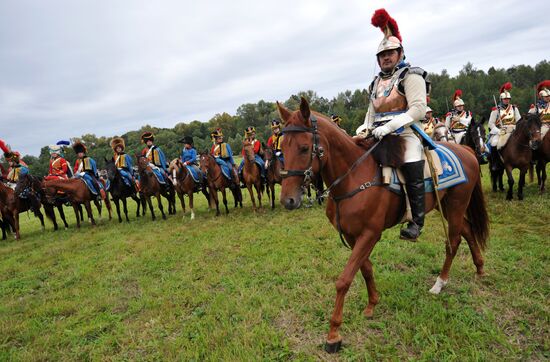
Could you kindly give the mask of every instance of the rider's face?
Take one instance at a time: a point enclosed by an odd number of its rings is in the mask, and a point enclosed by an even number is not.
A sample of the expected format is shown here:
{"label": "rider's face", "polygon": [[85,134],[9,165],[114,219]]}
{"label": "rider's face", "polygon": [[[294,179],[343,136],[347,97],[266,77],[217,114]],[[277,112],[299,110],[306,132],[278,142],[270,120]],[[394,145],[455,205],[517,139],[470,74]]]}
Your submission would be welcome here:
{"label": "rider's face", "polygon": [[545,96],[544,95],[543,100],[548,103],[549,101],[550,103],[550,96]]}
{"label": "rider's face", "polygon": [[464,105],[460,105],[455,107],[457,111],[462,112],[464,109]]}
{"label": "rider's face", "polygon": [[150,147],[153,145],[153,141],[151,140],[147,140],[146,143],[147,146]]}
{"label": "rider's face", "polygon": [[502,102],[504,105],[508,105],[510,102],[510,98],[504,98],[503,97]]}
{"label": "rider's face", "polygon": [[433,115],[433,112],[432,111],[428,111],[427,113],[426,111],[426,117],[427,119],[431,119]]}
{"label": "rider's face", "polygon": [[378,63],[382,71],[387,73],[394,69],[397,64],[399,60],[399,51],[395,49],[391,49],[393,50],[387,50],[382,52],[377,55]]}
{"label": "rider's face", "polygon": [[79,152],[77,155],[77,157],[82,159],[83,157],[84,159],[85,154],[83,152]]}
{"label": "rider's face", "polygon": [[123,151],[122,147],[118,146],[115,148],[115,151],[118,153],[124,152]]}

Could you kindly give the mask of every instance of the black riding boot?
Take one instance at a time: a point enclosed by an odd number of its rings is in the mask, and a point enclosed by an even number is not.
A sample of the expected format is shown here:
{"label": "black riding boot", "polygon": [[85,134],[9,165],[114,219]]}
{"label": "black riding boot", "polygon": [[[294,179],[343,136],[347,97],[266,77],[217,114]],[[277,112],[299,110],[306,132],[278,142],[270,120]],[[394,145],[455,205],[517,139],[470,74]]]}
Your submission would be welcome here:
{"label": "black riding boot", "polygon": [[425,210],[425,198],[424,175],[424,160],[421,161],[413,162],[403,164],[401,168],[405,178],[406,184],[406,189],[411,207],[412,217],[413,221],[408,223],[407,227],[402,229],[400,235],[401,239],[415,241],[421,233],[421,230],[424,224]]}

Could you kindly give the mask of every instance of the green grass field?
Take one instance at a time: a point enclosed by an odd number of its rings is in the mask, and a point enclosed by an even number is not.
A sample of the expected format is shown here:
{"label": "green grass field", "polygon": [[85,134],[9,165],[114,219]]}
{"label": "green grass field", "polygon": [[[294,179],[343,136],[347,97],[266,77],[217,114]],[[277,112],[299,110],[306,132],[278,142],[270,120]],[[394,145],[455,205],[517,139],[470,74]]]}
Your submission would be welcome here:
{"label": "green grass field", "polygon": [[341,332],[345,346],[338,356],[328,355],[322,349],[335,296],[334,282],[344,266],[350,251],[341,245],[336,231],[329,225],[321,206],[289,212],[277,204],[276,211],[266,209],[254,215],[246,192],[244,208],[216,218],[200,194],[195,221],[183,216],[178,203],[178,215],[152,222],[149,214],[136,221],[133,200],[130,224],[102,219],[94,229],[87,222],[77,231],[73,213],[67,209],[70,230],[53,232],[50,222],[42,233],[35,217],[22,215],[22,240],[0,241],[0,360],[231,360],[548,360],[550,356],[550,251],[550,195],[539,196],[535,184],[527,185],[525,201],[504,202],[504,194],[486,192],[491,220],[491,238],[485,256],[487,276],[478,280],[467,246],[463,243],[452,267],[450,283],[438,297],[428,293],[444,261],[444,241],[438,214],[430,213],[421,242],[409,243],[398,239],[398,227],[387,231],[373,253],[375,276],[381,300],[371,321],[364,318],[362,312],[367,303],[367,291],[359,273],[347,295]]}

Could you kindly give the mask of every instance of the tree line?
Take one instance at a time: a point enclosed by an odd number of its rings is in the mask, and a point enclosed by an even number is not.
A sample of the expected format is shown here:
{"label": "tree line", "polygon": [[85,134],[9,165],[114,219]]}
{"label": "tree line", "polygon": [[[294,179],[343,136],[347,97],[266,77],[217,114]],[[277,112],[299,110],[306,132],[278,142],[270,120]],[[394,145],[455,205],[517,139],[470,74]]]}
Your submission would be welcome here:
{"label": "tree line", "polygon": [[[488,119],[491,109],[494,105],[493,94],[498,102],[500,86],[508,81],[513,84],[512,95],[512,103],[516,104],[522,113],[526,113],[530,105],[535,102],[536,93],[535,88],[540,81],[550,79],[550,62],[545,60],[533,66],[525,65],[513,66],[507,69],[491,67],[487,72],[475,68],[471,63],[467,63],[457,75],[452,78],[445,69],[440,73],[429,73],[432,84],[429,106],[434,110],[435,117],[442,117],[452,105],[452,97],[456,89],[461,89],[466,108],[472,111],[475,117],[484,117]],[[211,145],[210,133],[217,128],[222,128],[225,140],[236,154],[241,151],[244,131],[247,126],[255,126],[258,138],[264,143],[271,134],[270,124],[272,119],[279,119],[275,102],[261,100],[256,103],[241,104],[234,115],[225,112],[217,114],[206,122],[195,121],[178,123],[172,128],[162,128],[146,125],[137,130],[130,131],[122,135],[126,142],[126,152],[132,155],[140,152],[144,146],[140,141],[140,135],[147,130],[155,133],[155,143],[162,148],[169,160],[179,156],[183,145],[178,142],[183,136],[193,136],[196,149],[200,151],[210,149]],[[291,110],[297,109],[302,96],[308,99],[312,108],[324,114],[338,114],[342,119],[342,127],[350,134],[354,134],[356,128],[362,124],[368,107],[366,84],[364,89],[347,90],[330,99],[320,96],[315,92],[310,90],[293,95],[283,103]],[[76,138],[83,140],[88,147],[90,156],[97,160],[99,168],[103,167],[105,158],[109,159],[114,155],[109,144],[112,137],[98,137],[93,134],[86,134]],[[39,157],[27,155],[23,159],[29,166],[32,174],[42,176],[48,174],[49,162],[48,148],[46,144],[41,150]],[[71,148],[66,148],[66,158],[74,164],[75,156]]]}

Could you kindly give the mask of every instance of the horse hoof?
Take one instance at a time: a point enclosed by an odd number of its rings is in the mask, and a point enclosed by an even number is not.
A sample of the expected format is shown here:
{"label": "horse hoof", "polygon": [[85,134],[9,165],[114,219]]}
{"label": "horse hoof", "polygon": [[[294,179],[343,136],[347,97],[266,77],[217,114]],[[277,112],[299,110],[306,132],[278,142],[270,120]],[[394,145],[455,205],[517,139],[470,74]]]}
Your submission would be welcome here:
{"label": "horse hoof", "polygon": [[332,354],[337,353],[341,350],[342,344],[342,340],[332,343],[326,342],[324,346],[325,351],[328,353]]}
{"label": "horse hoof", "polygon": [[374,305],[370,306],[369,304],[365,309],[363,313],[364,315],[367,319],[372,319],[374,314]]}
{"label": "horse hoof", "polygon": [[441,291],[443,287],[447,285],[448,281],[446,281],[442,279],[438,276],[435,283],[431,289],[428,291],[432,294],[436,295],[440,294]]}

